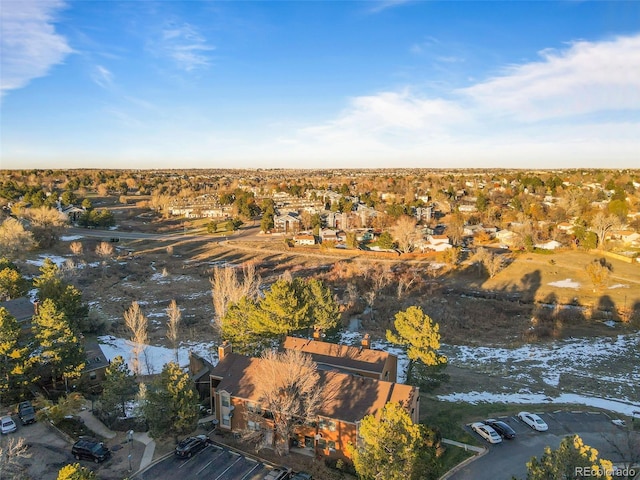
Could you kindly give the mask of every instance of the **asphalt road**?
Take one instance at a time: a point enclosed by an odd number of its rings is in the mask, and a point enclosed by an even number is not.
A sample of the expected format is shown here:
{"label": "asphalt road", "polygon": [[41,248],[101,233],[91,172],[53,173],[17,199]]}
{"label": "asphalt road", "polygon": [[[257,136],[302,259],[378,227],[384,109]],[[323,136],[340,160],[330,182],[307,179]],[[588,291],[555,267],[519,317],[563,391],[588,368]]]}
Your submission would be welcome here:
{"label": "asphalt road", "polygon": [[188,231],[164,234],[155,234],[132,231],[108,230],[71,227],[66,229],[64,235],[68,236],[75,235],[86,237],[106,239],[116,238],[130,240],[155,240],[160,241],[207,240],[213,242],[223,242],[228,240],[239,239],[254,235],[259,232],[259,227],[255,226],[241,228],[241,229],[227,236],[207,236],[200,234],[193,234]]}
{"label": "asphalt road", "polygon": [[[527,478],[526,463],[534,456],[541,457],[546,446],[556,449],[564,437],[575,433],[579,435],[586,444],[597,449],[601,457],[611,460],[615,465],[624,461],[609,442],[613,441],[622,447],[627,444],[623,429],[612,424],[610,418],[602,413],[573,412],[557,411],[559,412],[539,414],[550,428],[547,432],[535,432],[515,416],[499,418],[511,426],[518,433],[515,440],[504,440],[501,444],[491,445],[482,440],[489,450],[487,454],[475,460],[451,476],[449,480],[510,480],[514,476],[521,479]],[[640,432],[634,432],[639,438]],[[467,426],[468,431],[475,435]]]}
{"label": "asphalt road", "polygon": [[172,454],[168,456],[141,473],[135,476],[133,480],[160,480],[191,479],[224,480],[262,480],[269,470],[263,463],[218,446],[210,445],[196,454],[190,459],[179,458]]}

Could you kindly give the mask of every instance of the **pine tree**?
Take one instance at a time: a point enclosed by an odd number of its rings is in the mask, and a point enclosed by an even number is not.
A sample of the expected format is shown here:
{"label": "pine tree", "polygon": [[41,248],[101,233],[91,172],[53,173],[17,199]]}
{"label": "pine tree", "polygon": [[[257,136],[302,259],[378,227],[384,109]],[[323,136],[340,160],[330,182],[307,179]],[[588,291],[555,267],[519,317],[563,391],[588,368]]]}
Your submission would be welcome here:
{"label": "pine tree", "polygon": [[323,284],[319,279],[311,279],[306,284],[304,289],[306,300],[310,307],[308,322],[308,326],[314,326],[326,331],[336,327],[340,318],[340,312],[339,307],[334,298],[331,289]]}
{"label": "pine tree", "polygon": [[47,258],[40,269],[41,275],[34,279],[34,287],[38,289],[38,300],[42,302],[47,299],[51,299],[55,304],[65,315],[75,330],[80,331],[83,324],[88,314],[88,307],[82,303],[82,294],[76,287],[63,281],[61,271],[57,265]]}
{"label": "pine tree", "polygon": [[426,458],[434,452],[426,446],[425,430],[422,425],[413,423],[407,411],[399,403],[391,402],[386,404],[379,416],[369,415],[362,420],[359,429],[359,442],[356,448],[352,447],[354,465],[359,477],[364,480],[375,480],[381,478],[388,480],[416,480],[431,477],[426,469]]}
{"label": "pine tree", "polygon": [[0,307],[0,399],[4,399],[7,396],[12,397],[17,395],[26,382],[26,366],[28,362],[28,349],[20,346],[18,342],[20,331],[20,327],[17,321],[4,307]]}
{"label": "pine tree", "polygon": [[53,300],[47,298],[39,307],[38,312],[33,318],[34,335],[37,347],[35,357],[38,363],[51,369],[52,379],[55,383],[57,376],[62,376],[66,381],[79,377],[84,367],[84,349],[65,314],[57,308]]}
{"label": "pine tree", "polygon": [[[540,460],[534,456],[527,464],[527,480],[540,480],[581,477],[588,476],[595,479],[608,480],[612,478],[609,472],[613,471],[613,464],[608,460],[600,459],[597,450],[585,444],[577,434],[563,439],[556,451],[547,446]],[[583,469],[584,475],[577,475],[577,468]]]}
{"label": "pine tree", "polygon": [[387,330],[387,339],[393,343],[407,346],[407,354],[410,360],[414,361],[419,360],[428,366],[433,366],[443,364],[447,362],[447,358],[436,353],[440,346],[439,324],[433,322],[431,318],[423,312],[420,307],[413,306],[404,311],[398,312],[395,316],[394,326],[397,333]]}
{"label": "pine tree", "polygon": [[97,477],[95,473],[89,469],[80,465],[78,462],[74,464],[70,464],[63,467],[59,470],[57,480],[97,480]]}
{"label": "pine tree", "polygon": [[103,391],[101,401],[103,409],[110,414],[114,414],[122,417],[126,416],[126,402],[134,399],[138,391],[136,380],[122,356],[116,356],[107,368],[105,374],[105,379],[103,383]]}
{"label": "pine tree", "polygon": [[272,286],[265,296],[259,303],[260,309],[258,321],[260,331],[274,335],[283,335],[293,331],[299,330],[308,326],[308,321],[311,307],[304,297],[303,288],[303,282],[298,279],[291,281],[279,279]]}
{"label": "pine tree", "polygon": [[150,428],[150,434],[154,437],[171,434],[177,439],[178,435],[191,432],[196,426],[198,414],[198,397],[195,386],[188,373],[183,372],[177,363],[170,362],[165,365],[160,375],[148,389],[146,393],[146,401],[144,407],[144,413]]}

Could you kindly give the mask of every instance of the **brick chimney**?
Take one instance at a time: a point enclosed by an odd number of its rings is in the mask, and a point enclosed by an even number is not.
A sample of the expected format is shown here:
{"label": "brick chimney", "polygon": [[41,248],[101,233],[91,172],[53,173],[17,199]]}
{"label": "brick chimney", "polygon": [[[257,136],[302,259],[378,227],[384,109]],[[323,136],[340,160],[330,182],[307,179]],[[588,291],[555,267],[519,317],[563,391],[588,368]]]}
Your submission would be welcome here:
{"label": "brick chimney", "polygon": [[232,345],[229,341],[225,341],[220,345],[218,347],[218,352],[219,360],[221,360],[227,355],[231,353],[232,353]]}
{"label": "brick chimney", "polygon": [[366,333],[361,341],[361,344],[362,348],[368,349],[371,347],[371,343],[370,336],[367,332],[367,335]]}

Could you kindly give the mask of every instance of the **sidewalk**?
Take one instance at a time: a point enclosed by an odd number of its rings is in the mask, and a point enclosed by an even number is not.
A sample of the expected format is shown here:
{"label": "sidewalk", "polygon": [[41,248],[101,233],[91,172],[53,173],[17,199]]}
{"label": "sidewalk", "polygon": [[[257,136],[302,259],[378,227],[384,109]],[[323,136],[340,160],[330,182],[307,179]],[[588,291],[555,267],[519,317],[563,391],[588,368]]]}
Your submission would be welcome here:
{"label": "sidewalk", "polygon": [[[85,404],[84,408],[80,411],[79,415],[84,421],[86,426],[97,434],[107,439],[112,439],[116,437],[118,433],[111,430],[95,416],[91,413],[90,404]],[[154,440],[148,436],[148,432],[134,432],[133,437],[134,441],[141,442],[145,447],[138,471],[143,469],[152,463],[156,445]]]}

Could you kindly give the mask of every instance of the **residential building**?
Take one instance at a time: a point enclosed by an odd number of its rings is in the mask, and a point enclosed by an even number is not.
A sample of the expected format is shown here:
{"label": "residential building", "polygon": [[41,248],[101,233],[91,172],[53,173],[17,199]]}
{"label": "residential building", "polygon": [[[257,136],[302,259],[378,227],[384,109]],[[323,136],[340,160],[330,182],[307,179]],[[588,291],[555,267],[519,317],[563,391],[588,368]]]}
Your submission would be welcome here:
{"label": "residential building", "polygon": [[9,313],[12,316],[16,319],[21,328],[21,335],[25,335],[31,332],[32,318],[37,312],[37,303],[33,304],[26,296],[18,298],[0,302],[0,307],[4,307]]}
{"label": "residential building", "polygon": [[[359,424],[366,415],[379,415],[386,402],[398,402],[409,412],[414,422],[419,421],[419,388],[378,379],[382,377],[396,378],[397,360],[393,355],[363,347],[353,347],[331,344],[325,342],[287,337],[283,348],[302,351],[310,354],[317,364],[323,396],[315,421],[298,425],[290,440],[292,447],[316,456],[349,457],[347,446],[357,442]],[[262,431],[264,444],[267,448],[274,444],[274,428],[271,414],[260,405],[260,395],[258,385],[265,380],[260,377],[260,363],[264,360],[234,353],[229,342],[219,346],[219,363],[210,371],[211,408],[221,430],[229,432]]]}
{"label": "residential building", "polygon": [[287,336],[282,345],[283,350],[295,350],[310,354],[312,358],[322,370],[333,370],[354,375],[358,375],[393,382],[397,382],[397,357],[384,351],[370,348],[370,337],[367,333],[362,341],[361,346],[349,346],[320,341],[321,331],[315,330],[313,339],[302,338]]}

